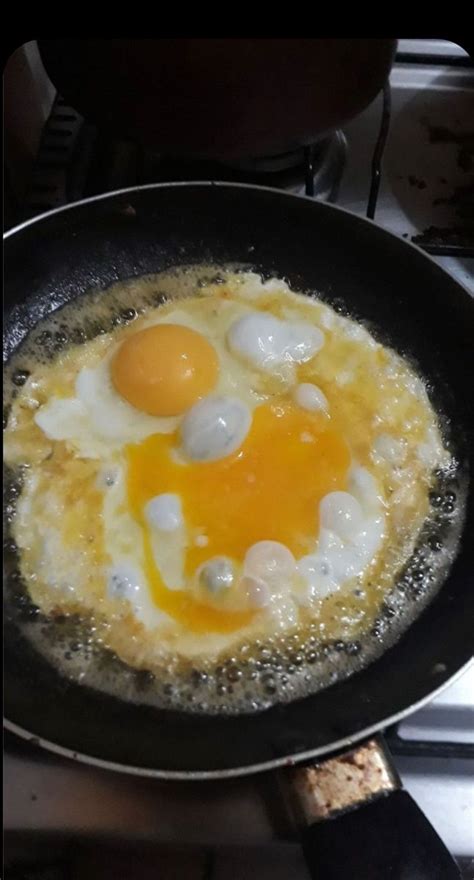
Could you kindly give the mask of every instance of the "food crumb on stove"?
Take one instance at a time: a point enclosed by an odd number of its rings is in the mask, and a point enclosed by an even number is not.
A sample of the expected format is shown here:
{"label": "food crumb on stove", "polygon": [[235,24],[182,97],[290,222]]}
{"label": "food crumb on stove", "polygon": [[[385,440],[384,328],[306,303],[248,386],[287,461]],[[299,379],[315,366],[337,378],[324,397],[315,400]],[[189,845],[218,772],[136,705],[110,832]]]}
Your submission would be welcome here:
{"label": "food crumb on stove", "polygon": [[428,184],[424,180],[419,178],[414,175],[409,175],[408,178],[409,185],[415,187],[421,190],[426,188]]}

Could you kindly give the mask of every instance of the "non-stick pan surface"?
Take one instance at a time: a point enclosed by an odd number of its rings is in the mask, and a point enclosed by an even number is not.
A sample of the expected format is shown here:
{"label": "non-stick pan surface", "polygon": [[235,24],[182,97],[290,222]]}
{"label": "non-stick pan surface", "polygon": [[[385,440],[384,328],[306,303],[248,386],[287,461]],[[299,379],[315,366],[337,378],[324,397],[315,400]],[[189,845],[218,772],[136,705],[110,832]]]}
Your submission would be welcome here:
{"label": "non-stick pan surface", "polygon": [[[94,286],[106,287],[117,280],[160,271],[175,264],[239,262],[287,279],[295,289],[314,291],[368,323],[378,337],[414,359],[435,390],[433,400],[449,418],[453,443],[466,469],[473,454],[474,406],[471,377],[474,342],[474,304],[466,291],[419,250],[373,224],[334,207],[271,190],[223,184],[179,184],[132,189],[88,200],[33,220],[7,234],[5,242],[6,292],[6,350],[7,356],[40,317]],[[434,600],[396,644],[367,669],[311,697],[249,716],[218,718],[176,714],[119,701],[62,679],[21,637],[15,624],[7,617],[5,631],[5,707],[8,727],[78,757],[151,775],[188,777],[249,772],[337,749],[403,715],[431,696],[472,657],[474,530],[474,498],[471,491],[461,548],[449,577]]]}

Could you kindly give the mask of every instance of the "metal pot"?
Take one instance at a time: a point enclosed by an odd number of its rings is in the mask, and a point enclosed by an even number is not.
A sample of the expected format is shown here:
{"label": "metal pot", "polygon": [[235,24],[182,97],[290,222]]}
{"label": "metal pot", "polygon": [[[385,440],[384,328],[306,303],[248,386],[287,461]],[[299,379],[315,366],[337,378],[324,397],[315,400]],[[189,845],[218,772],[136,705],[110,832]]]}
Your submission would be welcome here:
{"label": "metal pot", "polygon": [[276,154],[311,143],[365,109],[382,87],[389,73],[395,52],[396,40],[383,39],[179,39],[43,40],[38,44],[48,74],[64,98],[87,118],[115,133],[135,139],[148,147],[175,156],[190,154],[203,157],[234,158]]}

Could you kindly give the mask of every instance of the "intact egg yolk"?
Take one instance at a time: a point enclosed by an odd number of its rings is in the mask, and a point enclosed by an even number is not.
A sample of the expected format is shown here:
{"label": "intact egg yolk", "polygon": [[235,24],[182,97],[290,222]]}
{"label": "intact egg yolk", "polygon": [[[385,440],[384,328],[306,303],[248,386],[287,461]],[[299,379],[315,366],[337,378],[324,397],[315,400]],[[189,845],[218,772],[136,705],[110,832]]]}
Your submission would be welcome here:
{"label": "intact egg yolk", "polygon": [[127,338],[120,346],[111,363],[111,376],[114,387],[121,396],[137,409],[154,416],[165,417],[182,414],[199,399],[207,394],[216,384],[219,364],[216,352],[209,342],[199,333],[185,326],[172,324],[161,324],[141,330]]}
{"label": "intact egg yolk", "polygon": [[318,518],[319,501],[329,492],[345,489],[350,453],[347,443],[324,414],[305,411],[288,402],[281,405],[265,404],[255,410],[251,429],[239,450],[224,459],[208,462],[179,463],[172,455],[178,441],[177,435],[152,435],[139,444],[128,447],[128,499],[131,512],[141,526],[144,536],[147,578],[155,604],[194,632],[229,632],[248,624],[256,612],[232,612],[198,603],[189,592],[166,589],[153,558],[148,524],[144,517],[144,507],[153,496],[168,492],[179,494],[187,529],[203,532],[208,541],[205,547],[189,545],[186,552],[185,573],[191,578],[198,566],[212,557],[224,555],[241,562],[250,546],[263,539],[282,542],[299,558],[314,549],[319,529]]}

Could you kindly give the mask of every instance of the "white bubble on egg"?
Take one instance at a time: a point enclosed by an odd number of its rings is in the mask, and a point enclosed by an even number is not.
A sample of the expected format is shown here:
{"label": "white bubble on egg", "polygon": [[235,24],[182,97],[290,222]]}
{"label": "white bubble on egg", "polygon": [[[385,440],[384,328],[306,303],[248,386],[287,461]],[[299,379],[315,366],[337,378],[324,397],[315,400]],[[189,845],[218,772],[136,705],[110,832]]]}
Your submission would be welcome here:
{"label": "white bubble on egg", "polygon": [[335,533],[322,529],[319,536],[318,552],[326,561],[328,565],[328,573],[338,588],[346,581],[355,577],[365,569],[367,556],[361,531],[357,535],[352,541],[344,541]]}
{"label": "white bubble on egg", "polygon": [[328,559],[323,556],[315,554],[310,554],[298,560],[297,569],[302,578],[307,589],[299,595],[300,604],[305,604],[314,599],[321,599],[338,590],[339,586],[333,575],[332,567]]}
{"label": "white bubble on egg", "polygon": [[194,540],[194,542],[195,546],[203,548],[209,544],[209,539],[207,535],[201,534],[202,535],[197,535]]}
{"label": "white bubble on egg", "polygon": [[239,448],[247,435],[251,425],[251,414],[247,405],[237,398],[223,396],[211,395],[198,402],[186,413],[181,426],[182,451],[186,457],[195,461],[211,461],[226,457]]}
{"label": "white bubble on egg", "polygon": [[151,499],[147,504],[145,510],[146,519],[150,526],[165,532],[171,532],[181,527],[183,523],[182,505],[179,496],[173,493],[163,493]]}
{"label": "white bubble on egg", "polygon": [[107,593],[110,598],[126,599],[133,600],[141,590],[140,581],[141,581],[140,574],[128,563],[117,564],[108,570],[107,575]]}
{"label": "white bubble on egg", "polygon": [[286,338],[285,347],[285,358],[297,363],[304,363],[310,360],[322,347],[324,343],[324,334],[317,326],[300,321],[284,322],[283,334]]}
{"label": "white bubble on egg", "polygon": [[295,388],[293,392],[294,401],[303,409],[314,412],[319,411],[327,412],[329,408],[328,400],[320,388],[314,384],[310,383],[300,383]]}
{"label": "white bubble on egg", "polygon": [[198,570],[198,578],[200,583],[212,594],[217,594],[232,587],[235,581],[235,567],[233,561],[226,557],[215,557],[202,565]]}
{"label": "white bubble on egg", "polygon": [[228,331],[227,339],[230,350],[237,356],[266,372],[271,372],[286,364],[307,362],[318,352],[324,343],[324,335],[319,328],[301,321],[285,321],[268,314],[255,312],[246,315],[233,322]]}
{"label": "white bubble on egg", "polygon": [[297,561],[297,571],[303,583],[298,592],[298,601],[302,606],[316,600],[322,600],[336,592],[362,574],[372,562],[380,548],[385,536],[385,518],[382,500],[377,483],[371,474],[362,467],[354,466],[349,473],[348,484],[354,492],[333,492],[325,496],[320,503],[320,517],[321,525],[316,551]]}
{"label": "white bubble on egg", "polygon": [[291,578],[296,569],[295,558],[289,549],[282,543],[269,540],[256,543],[249,548],[244,559],[244,574],[270,583],[276,580],[283,580]]}
{"label": "white bubble on egg", "polygon": [[379,508],[383,502],[377,482],[373,475],[365,468],[355,466],[349,472],[347,485],[349,493],[353,495],[365,510],[371,511]]}
{"label": "white bubble on egg", "polygon": [[244,575],[240,581],[239,586],[251,608],[263,608],[269,605],[271,598],[271,592],[267,583],[260,578],[248,575]]}
{"label": "white bubble on egg", "polygon": [[361,553],[361,560],[364,567],[372,560],[379,548],[385,536],[385,515],[381,511],[378,516],[368,518],[365,522],[363,528],[359,534],[359,546],[362,548]]}
{"label": "white bubble on egg", "polygon": [[336,533],[340,537],[346,540],[354,537],[362,527],[363,521],[363,514],[361,505],[354,496],[346,492],[339,491],[330,493],[323,498],[320,504],[320,516],[321,526]]}
{"label": "white bubble on egg", "polygon": [[319,533],[317,549],[319,554],[324,558],[334,557],[342,551],[345,545],[343,540],[336,532],[331,530],[328,528],[321,528]]}

